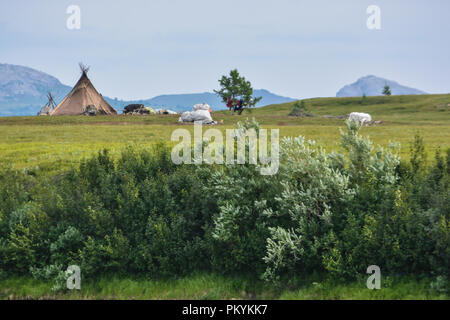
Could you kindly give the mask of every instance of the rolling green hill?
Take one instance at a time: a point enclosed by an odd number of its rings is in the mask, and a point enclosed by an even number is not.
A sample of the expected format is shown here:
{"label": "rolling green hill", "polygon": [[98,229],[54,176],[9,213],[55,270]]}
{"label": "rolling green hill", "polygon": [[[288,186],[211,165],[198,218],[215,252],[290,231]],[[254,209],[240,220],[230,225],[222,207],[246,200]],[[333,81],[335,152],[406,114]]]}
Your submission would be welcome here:
{"label": "rolling green hill", "polygon": [[[416,124],[431,121],[444,124],[450,122],[450,94],[442,94],[440,95],[416,95],[380,97],[381,96],[363,98],[359,97],[343,98],[320,98],[306,99],[305,103],[309,113],[319,116],[333,115],[334,116],[345,115],[354,112],[363,112],[371,114],[374,120],[379,120],[394,123],[401,123],[406,124],[412,121]],[[252,110],[252,114],[260,116],[287,116],[292,109],[294,102],[276,105],[272,105]]]}

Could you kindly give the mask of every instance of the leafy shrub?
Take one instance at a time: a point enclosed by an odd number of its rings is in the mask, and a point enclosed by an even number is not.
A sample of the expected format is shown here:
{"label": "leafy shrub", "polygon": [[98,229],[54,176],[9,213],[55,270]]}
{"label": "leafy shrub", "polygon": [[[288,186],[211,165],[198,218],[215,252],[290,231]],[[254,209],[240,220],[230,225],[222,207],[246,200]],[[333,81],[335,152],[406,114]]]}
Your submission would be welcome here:
{"label": "leafy shrub", "polygon": [[450,283],[447,277],[445,276],[438,276],[435,281],[432,282],[430,286],[431,286],[431,290],[441,293],[446,294],[449,292]]}
{"label": "leafy shrub", "polygon": [[[422,139],[417,135],[412,143],[410,161],[399,161],[394,144],[388,148],[375,148],[370,140],[360,135],[358,125],[352,121],[342,135],[341,151],[328,153],[303,137],[282,139],[279,172],[273,176],[262,176],[257,165],[174,165],[170,158],[170,149],[164,145],[157,145],[154,150],[137,151],[128,147],[116,160],[105,150],[56,176],[47,176],[29,172],[6,169],[0,172],[0,268],[2,275],[31,273],[36,278],[56,280],[55,291],[63,288],[67,275],[63,270],[69,265],[80,265],[84,277],[93,278],[106,273],[132,273],[155,277],[174,277],[204,270],[227,273],[248,273],[272,281],[295,278],[300,274],[326,273],[335,279],[357,278],[372,264],[379,265],[384,274],[427,274],[437,279],[433,288],[440,291],[447,278],[450,254],[450,150],[443,155],[438,151],[432,164],[426,160]],[[238,124],[242,132],[253,129],[259,134],[260,127],[255,121]]]}
{"label": "leafy shrub", "polygon": [[60,234],[56,241],[50,244],[51,262],[60,265],[64,263],[68,263],[75,262],[79,249],[81,249],[83,241],[83,236],[80,231],[73,227],[69,226],[64,233]]}
{"label": "leafy shrub", "polygon": [[54,283],[53,288],[52,286],[52,291],[57,292],[62,290],[67,289],[67,280],[70,275],[69,271],[64,271],[62,265],[53,264],[38,268],[30,267],[30,272],[33,277],[38,280],[53,281]]}
{"label": "leafy shrub", "polygon": [[23,272],[28,271],[30,264],[40,263],[48,261],[48,256],[47,237],[49,226],[48,216],[41,210],[39,205],[35,203],[25,203],[9,215],[8,227],[8,234],[5,238],[7,239],[7,245],[5,249],[5,263],[8,265],[14,265],[18,272]]}

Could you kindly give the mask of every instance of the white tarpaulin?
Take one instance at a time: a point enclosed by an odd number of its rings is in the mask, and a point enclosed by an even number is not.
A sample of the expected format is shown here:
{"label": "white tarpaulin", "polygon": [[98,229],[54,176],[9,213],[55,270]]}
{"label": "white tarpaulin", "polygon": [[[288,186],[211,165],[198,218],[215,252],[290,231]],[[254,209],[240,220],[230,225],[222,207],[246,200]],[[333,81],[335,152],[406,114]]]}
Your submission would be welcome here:
{"label": "white tarpaulin", "polygon": [[177,112],[167,109],[155,109],[155,112],[158,114],[168,114],[172,115],[177,114]]}
{"label": "white tarpaulin", "polygon": [[214,122],[209,111],[205,110],[199,110],[195,111],[188,111],[183,113],[179,119],[179,122],[189,122],[200,121],[204,124],[208,124]]}
{"label": "white tarpaulin", "polygon": [[210,111],[210,106],[207,104],[197,104],[193,106],[193,111],[189,111],[182,113],[181,117],[179,118],[179,122],[191,122],[200,121],[204,124],[210,124],[215,123],[212,118],[209,109]]}
{"label": "white tarpaulin", "polygon": [[349,120],[352,121],[357,121],[361,123],[362,124],[366,123],[370,123],[372,120],[371,116],[369,114],[365,113],[352,112],[349,116]]}

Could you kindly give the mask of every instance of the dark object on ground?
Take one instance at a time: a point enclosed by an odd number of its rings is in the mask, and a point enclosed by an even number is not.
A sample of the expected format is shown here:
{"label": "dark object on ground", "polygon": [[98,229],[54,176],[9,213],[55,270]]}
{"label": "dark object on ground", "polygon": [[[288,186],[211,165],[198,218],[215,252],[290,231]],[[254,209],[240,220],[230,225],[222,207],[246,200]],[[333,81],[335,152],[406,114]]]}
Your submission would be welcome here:
{"label": "dark object on ground", "polygon": [[93,105],[89,105],[85,107],[83,113],[81,114],[89,116],[103,115],[106,115],[107,113],[103,110],[100,109],[100,110]]}
{"label": "dark object on ground", "polygon": [[125,107],[123,111],[124,114],[133,113],[139,110],[140,109],[144,108],[144,105],[142,104],[130,104]]}
{"label": "dark object on ground", "polygon": [[142,104],[130,104],[125,107],[123,112],[124,114],[135,115],[148,115],[152,112]]}
{"label": "dark object on ground", "polygon": [[296,117],[316,117],[315,115],[308,113],[300,113],[298,114],[289,114],[289,116]]}

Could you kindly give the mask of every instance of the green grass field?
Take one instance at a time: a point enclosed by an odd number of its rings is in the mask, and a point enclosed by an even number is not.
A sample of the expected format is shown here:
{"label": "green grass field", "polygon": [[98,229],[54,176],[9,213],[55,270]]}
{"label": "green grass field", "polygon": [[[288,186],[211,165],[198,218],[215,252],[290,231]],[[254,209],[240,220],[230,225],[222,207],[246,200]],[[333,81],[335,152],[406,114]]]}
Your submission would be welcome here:
{"label": "green grass field", "polygon": [[254,299],[263,300],[272,300],[276,299],[289,300],[394,300],[425,300],[429,299],[438,300],[446,300],[448,296],[431,288],[429,279],[418,280],[407,278],[382,278],[382,287],[378,290],[370,290],[366,287],[365,279],[349,283],[340,283],[311,279],[290,288],[279,288],[265,282],[252,280],[244,277],[229,277],[208,274],[204,275],[196,275],[175,280],[153,280],[138,278],[128,278],[106,277],[93,281],[82,282],[81,290],[58,292],[52,292],[53,282],[38,281],[28,277],[13,278],[0,282],[0,299],[121,299],[159,299],[168,300],[177,299],[200,300],[218,300],[223,299],[250,300]]}
{"label": "green grass field", "polygon": [[[106,277],[93,282],[85,281],[81,291],[56,293],[51,290],[53,283],[40,281],[27,277],[12,278],[0,280],[0,299],[44,298],[49,299],[449,299],[446,295],[430,290],[430,280],[384,278],[382,290],[372,291],[367,289],[364,280],[345,284],[310,279],[302,284],[291,288],[276,288],[266,282],[213,275],[199,275],[176,280],[158,280]],[[338,116],[356,112],[366,112],[372,115],[373,120],[381,120],[381,124],[362,128],[362,133],[370,136],[375,144],[387,145],[391,141],[399,142],[402,147],[401,156],[407,157],[409,146],[416,132],[423,136],[429,159],[438,148],[444,150],[450,147],[450,95],[401,96],[356,98],[321,98],[305,100],[308,111],[316,117],[298,118],[288,116],[294,103],[267,106],[253,110],[240,116],[233,116],[227,111],[214,112],[213,119],[224,122],[215,127],[223,131],[228,128],[234,128],[237,122],[253,117],[265,128],[279,128],[281,136],[295,136],[302,135],[311,140],[315,140],[330,151],[340,145],[339,129],[344,127],[344,120],[325,116]],[[148,148],[159,142],[169,142],[172,132],[179,127],[193,130],[193,126],[178,124],[178,116],[161,115],[157,116],[100,116],[96,117],[74,116],[44,117],[0,117],[0,165],[4,167],[40,169],[43,173],[55,173],[70,167],[82,159],[106,147],[114,155],[130,145],[134,148]]]}
{"label": "green grass field", "polygon": [[[344,120],[324,117],[328,115],[335,116],[344,115],[353,112],[369,112],[375,120],[382,120],[382,124],[363,128],[361,133],[369,135],[376,144],[386,145],[391,141],[399,142],[402,147],[401,156],[406,154],[415,133],[419,133],[424,139],[427,153],[431,155],[439,147],[444,150],[450,147],[450,95],[423,95],[413,96],[369,97],[364,100],[360,98],[319,98],[305,100],[308,112],[317,116],[313,118],[298,118],[288,116],[294,103],[267,106],[252,110],[240,116],[233,116],[227,111],[214,112],[213,117],[216,121],[224,120],[222,124],[215,127],[221,130],[234,127],[237,121],[253,117],[265,128],[279,128],[281,136],[291,136],[304,135],[307,139],[315,140],[329,150],[336,148],[340,142],[339,129],[344,126]],[[15,168],[39,168],[46,172],[53,172],[70,167],[70,165],[104,148],[108,148],[113,154],[121,151],[126,145],[131,145],[135,148],[147,148],[157,142],[169,142],[171,134],[176,128],[182,127],[192,130],[192,126],[177,124],[178,116],[160,115],[158,116],[100,116],[96,117],[74,116],[44,117],[0,117],[0,163],[3,167],[10,165]]]}

